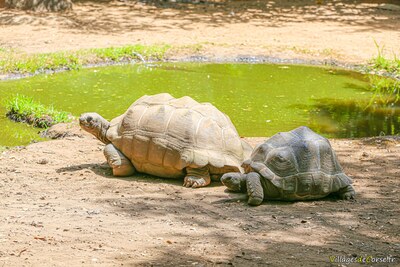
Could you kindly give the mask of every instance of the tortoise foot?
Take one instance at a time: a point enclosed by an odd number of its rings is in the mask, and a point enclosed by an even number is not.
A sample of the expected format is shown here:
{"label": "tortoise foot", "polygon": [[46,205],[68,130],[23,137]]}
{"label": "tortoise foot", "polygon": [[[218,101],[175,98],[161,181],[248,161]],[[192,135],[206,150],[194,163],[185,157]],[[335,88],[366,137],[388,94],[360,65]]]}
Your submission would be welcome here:
{"label": "tortoise foot", "polygon": [[206,186],[210,184],[211,180],[209,170],[207,166],[206,166],[199,168],[195,168],[187,167],[186,170],[187,175],[184,179],[184,183],[183,186],[188,187],[197,188]]}
{"label": "tortoise foot", "polygon": [[184,178],[184,182],[183,186],[185,187],[189,187],[196,188],[207,186],[209,183],[210,185],[210,178],[208,178],[208,182],[206,179],[193,176],[187,176]]}
{"label": "tortoise foot", "polygon": [[260,205],[263,201],[263,199],[258,197],[249,197],[248,202],[249,205],[256,206]]}
{"label": "tortoise foot", "polygon": [[355,195],[356,195],[354,188],[350,185],[349,185],[346,187],[342,188],[339,192],[339,197],[344,200],[346,200],[355,199]]}

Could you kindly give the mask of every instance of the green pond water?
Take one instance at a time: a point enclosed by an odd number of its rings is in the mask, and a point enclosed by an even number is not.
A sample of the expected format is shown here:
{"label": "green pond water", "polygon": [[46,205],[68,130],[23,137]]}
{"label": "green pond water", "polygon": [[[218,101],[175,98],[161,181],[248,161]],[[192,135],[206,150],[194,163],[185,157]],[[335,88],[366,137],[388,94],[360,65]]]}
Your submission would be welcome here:
{"label": "green pond water", "polygon": [[5,117],[4,100],[18,93],[29,96],[46,105],[53,105],[56,109],[67,111],[78,117],[83,112],[97,112],[109,119],[121,114],[141,95],[167,92],[176,97],[188,95],[201,102],[210,102],[230,116],[241,136],[270,136],[280,131],[287,131],[304,124],[326,137],[362,137],[383,134],[396,134],[400,132],[399,106],[382,106],[376,107],[368,106],[372,93],[366,90],[367,84],[365,77],[358,73],[332,69],[306,66],[254,64],[161,63],[150,66],[142,65],[129,65],[93,68],[48,75],[40,75],[28,78],[0,82],[0,146],[8,146],[23,145],[40,138],[37,134],[39,130],[21,123],[12,122]]}

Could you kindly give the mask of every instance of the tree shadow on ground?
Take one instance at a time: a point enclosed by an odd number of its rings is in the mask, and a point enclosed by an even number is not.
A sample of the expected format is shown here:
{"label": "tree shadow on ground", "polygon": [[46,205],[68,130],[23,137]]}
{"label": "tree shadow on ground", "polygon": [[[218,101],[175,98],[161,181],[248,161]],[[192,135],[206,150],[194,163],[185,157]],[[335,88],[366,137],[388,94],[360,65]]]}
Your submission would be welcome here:
{"label": "tree shadow on ground", "polygon": [[[130,176],[122,177],[118,177],[113,175],[111,167],[105,162],[101,164],[92,163],[72,165],[65,167],[60,168],[55,171],[58,173],[71,173],[83,171],[89,171],[94,173],[105,178],[112,179],[116,179],[125,181],[129,182],[134,181],[141,183],[160,184],[166,184],[177,185],[182,186],[183,182],[183,177],[174,179],[175,178],[167,178],[159,177],[143,173],[136,173]],[[223,185],[218,181],[214,180],[206,187],[217,187]]]}
{"label": "tree shadow on ground", "polygon": [[231,24],[251,22],[263,27],[280,27],[290,23],[323,22],[335,22],[345,25],[359,26],[359,31],[382,30],[396,30],[399,26],[400,12],[380,9],[375,4],[383,1],[348,0],[340,1],[326,1],[320,6],[315,1],[307,0],[272,1],[236,1],[232,0],[210,1],[174,1],[111,1],[105,0],[103,1],[76,1],[74,11],[66,13],[55,14],[43,13],[27,13],[8,10],[1,11],[0,18],[0,25],[33,24],[51,25],[51,21],[60,21],[65,28],[73,28],[80,33],[117,33],[130,32],[136,30],[147,30],[147,31],[178,28],[189,30],[195,30],[195,23],[205,23],[212,27],[219,27]]}
{"label": "tree shadow on ground", "polygon": [[[219,204],[209,204],[199,201],[188,201],[187,199],[151,198],[144,199],[139,196],[127,200],[111,199],[106,201],[114,204],[118,213],[132,214],[136,223],[150,218],[153,223],[165,222],[178,223],[182,224],[182,231],[178,233],[171,233],[162,237],[166,240],[165,245],[157,246],[158,254],[145,260],[135,259],[130,261],[122,257],[118,259],[129,266],[171,266],[180,264],[185,266],[190,265],[252,266],[269,265],[276,266],[283,260],[291,266],[328,266],[330,256],[367,256],[372,254],[379,256],[396,255],[396,246],[390,240],[398,238],[398,231],[393,223],[395,210],[389,199],[367,199],[361,194],[358,200],[353,202],[336,201],[332,202],[325,201],[297,202],[290,205],[286,203],[273,202],[254,208],[243,203]],[[386,210],[382,213],[366,203],[379,203],[380,208]],[[198,229],[207,229],[201,234],[197,234],[191,230],[193,225]],[[376,231],[366,231],[367,228],[376,225]],[[183,204],[190,208],[182,211]],[[162,208],[158,203],[163,203]]]}
{"label": "tree shadow on ground", "polygon": [[[344,201],[331,197],[319,200],[298,202],[268,201],[257,207],[250,207],[244,200],[220,202],[221,194],[206,188],[202,191],[189,189],[163,188],[157,192],[146,191],[145,197],[139,191],[127,198],[113,198],[97,199],[100,205],[108,203],[115,212],[132,218],[132,227],[137,224],[151,225],[150,227],[178,225],[180,230],[157,232],[157,237],[165,240],[160,244],[148,243],[146,247],[139,248],[139,252],[149,250],[154,252],[145,258],[120,256],[115,259],[129,266],[175,266],[179,265],[232,266],[260,266],[264,265],[279,266],[283,263],[287,266],[335,266],[340,263],[331,263],[332,257],[398,257],[398,242],[400,238],[399,224],[397,219],[399,196],[395,192],[400,189],[400,184],[394,171],[385,166],[395,166],[398,161],[397,153],[393,153],[383,158],[366,155],[362,150],[356,151],[344,147],[336,151],[340,160],[351,156],[352,160],[346,160],[343,166],[344,170],[351,170],[351,176],[355,182],[355,188],[357,192],[356,201]],[[399,141],[395,138],[387,143],[378,138],[369,138],[358,142],[365,147],[369,146],[380,149],[389,149]],[[234,198],[236,194],[226,194],[226,199]],[[357,153],[361,154],[361,159],[357,159]]]}

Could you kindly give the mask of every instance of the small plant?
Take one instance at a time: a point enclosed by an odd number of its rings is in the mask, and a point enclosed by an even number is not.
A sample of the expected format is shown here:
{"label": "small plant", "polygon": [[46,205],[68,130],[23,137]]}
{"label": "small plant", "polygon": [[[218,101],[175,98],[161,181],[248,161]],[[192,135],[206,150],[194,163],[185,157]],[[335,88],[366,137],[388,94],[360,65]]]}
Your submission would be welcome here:
{"label": "small plant", "polygon": [[400,75],[400,60],[394,53],[393,58],[394,59],[389,59],[385,57],[383,52],[384,50],[384,46],[380,47],[378,43],[374,41],[377,48],[378,52],[377,56],[371,59],[367,67],[368,71],[381,72],[386,72],[393,75]]}
{"label": "small plant", "polygon": [[375,75],[370,75],[369,77],[370,83],[370,87],[374,94],[373,101],[376,97],[380,97],[382,101],[383,100],[388,103],[391,102],[395,102],[399,101],[400,97],[400,81],[398,80],[393,79],[379,76]]}
{"label": "small plant", "polygon": [[67,122],[71,121],[72,116],[68,113],[63,111],[59,111],[55,110],[53,106],[47,107],[39,103],[34,101],[33,98],[26,96],[17,94],[16,96],[6,101],[6,108],[7,112],[6,116],[12,120],[19,122],[24,122],[40,128],[47,128],[55,124],[62,122]]}

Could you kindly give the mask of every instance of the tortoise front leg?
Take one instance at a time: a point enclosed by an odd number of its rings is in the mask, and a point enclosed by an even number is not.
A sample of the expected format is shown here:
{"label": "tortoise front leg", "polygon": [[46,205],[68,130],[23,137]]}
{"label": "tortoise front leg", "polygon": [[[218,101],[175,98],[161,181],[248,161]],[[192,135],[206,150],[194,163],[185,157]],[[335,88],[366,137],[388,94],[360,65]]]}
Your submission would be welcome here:
{"label": "tortoise front leg", "polygon": [[195,168],[187,167],[186,170],[186,177],[184,178],[184,182],[183,186],[195,188],[202,187],[209,185],[211,182],[211,180],[209,172],[209,167],[205,166],[201,168]]}
{"label": "tortoise front leg", "polygon": [[112,144],[110,143],[105,146],[104,151],[103,151],[107,161],[110,166],[113,170],[113,175],[116,176],[129,176],[135,173],[135,169],[130,160]]}
{"label": "tortoise front leg", "polygon": [[248,204],[256,206],[261,204],[264,198],[264,191],[261,182],[261,177],[258,173],[254,172],[252,172],[247,174],[246,184],[247,186],[247,191],[249,199],[248,200]]}

